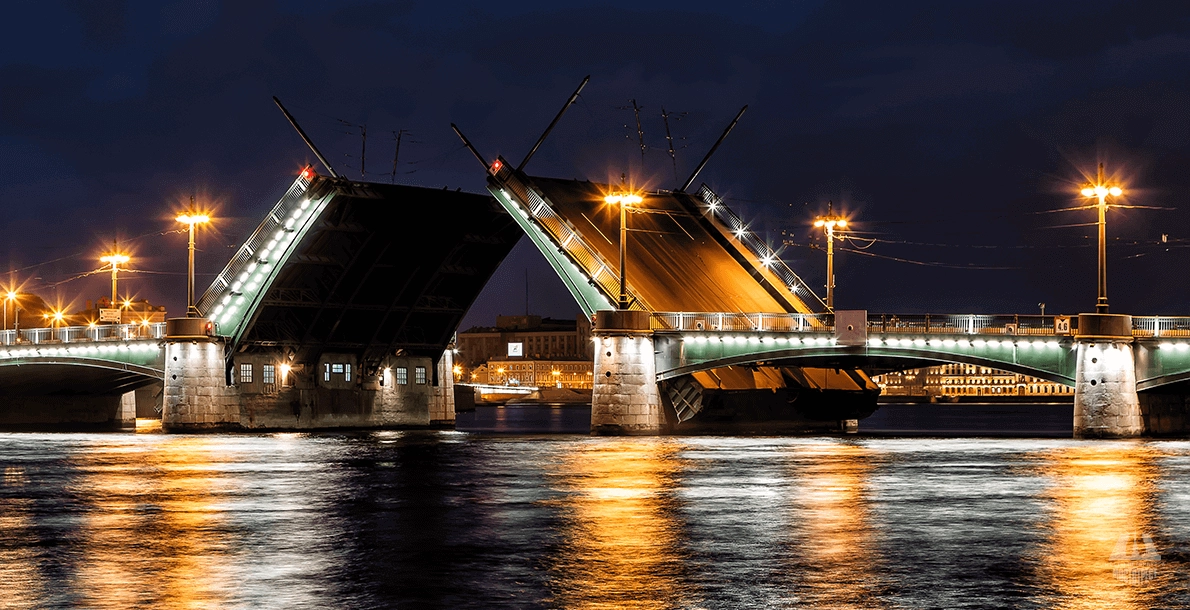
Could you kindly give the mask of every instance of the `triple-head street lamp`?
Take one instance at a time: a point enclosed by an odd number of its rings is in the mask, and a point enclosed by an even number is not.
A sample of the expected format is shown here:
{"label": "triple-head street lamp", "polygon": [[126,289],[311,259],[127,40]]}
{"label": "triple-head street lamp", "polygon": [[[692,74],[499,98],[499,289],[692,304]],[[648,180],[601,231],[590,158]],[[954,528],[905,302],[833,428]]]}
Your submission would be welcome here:
{"label": "triple-head street lamp", "polygon": [[620,211],[619,263],[619,274],[620,278],[618,309],[626,311],[629,307],[629,302],[627,292],[625,259],[626,261],[626,216],[628,207],[639,204],[643,201],[642,197],[633,193],[621,192],[607,195],[604,200],[609,204],[619,205]]}
{"label": "triple-head street lamp", "polygon": [[1101,162],[1098,166],[1097,181],[1093,184],[1085,184],[1080,193],[1086,198],[1098,198],[1098,273],[1098,296],[1096,306],[1096,313],[1104,314],[1108,313],[1106,261],[1106,241],[1105,234],[1107,205],[1106,199],[1109,195],[1114,198],[1122,195],[1123,191],[1120,186],[1106,183],[1104,173],[1104,167]]}
{"label": "triple-head street lamp", "polygon": [[199,314],[195,306],[194,291],[195,235],[195,225],[208,223],[210,219],[209,215],[196,212],[194,208],[194,200],[192,196],[191,201],[191,210],[178,216],[177,221],[187,225],[189,234],[188,251],[187,317],[198,317]]}
{"label": "triple-head street lamp", "polygon": [[834,299],[835,279],[833,267],[833,243],[835,239],[835,229],[845,229],[848,223],[845,217],[833,215],[832,203],[828,201],[828,210],[826,215],[817,217],[813,226],[824,229],[827,242],[827,269],[826,302],[828,310],[834,311]]}

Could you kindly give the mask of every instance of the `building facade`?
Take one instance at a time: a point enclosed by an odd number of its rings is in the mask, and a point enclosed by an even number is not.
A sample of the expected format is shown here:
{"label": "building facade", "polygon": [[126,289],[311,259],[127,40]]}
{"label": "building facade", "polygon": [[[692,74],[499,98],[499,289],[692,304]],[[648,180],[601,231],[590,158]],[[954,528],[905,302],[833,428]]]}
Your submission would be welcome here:
{"label": "building facade", "polygon": [[497,316],[495,327],[474,327],[457,334],[458,364],[466,371],[472,371],[483,363],[499,359],[516,360],[593,360],[593,348],[590,321],[580,314],[574,321],[545,318],[538,316]]}
{"label": "building facade", "polygon": [[516,359],[494,359],[472,370],[468,377],[467,382],[475,384],[565,388],[570,389],[591,389],[593,385],[593,363],[588,360],[538,360]]}
{"label": "building facade", "polygon": [[881,386],[882,395],[889,396],[944,397],[997,396],[1027,396],[1040,398],[1064,396],[1073,396],[1075,388],[1029,376],[977,365],[952,363],[919,369],[889,373],[872,378]]}

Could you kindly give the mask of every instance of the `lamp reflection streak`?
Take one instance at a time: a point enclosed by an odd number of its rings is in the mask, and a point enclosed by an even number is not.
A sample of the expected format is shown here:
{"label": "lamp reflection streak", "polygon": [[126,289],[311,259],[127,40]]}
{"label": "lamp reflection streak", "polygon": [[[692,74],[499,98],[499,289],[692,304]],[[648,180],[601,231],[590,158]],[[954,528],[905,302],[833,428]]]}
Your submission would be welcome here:
{"label": "lamp reflection streak", "polygon": [[555,603],[566,608],[666,608],[689,605],[680,584],[684,561],[678,552],[679,529],[671,495],[680,467],[677,456],[678,444],[658,439],[612,440],[578,445],[558,463],[554,472],[559,486],[565,493],[560,508],[567,523],[564,529],[564,545],[552,567],[551,584]]}
{"label": "lamp reflection streak", "polygon": [[11,493],[11,490],[19,490],[27,485],[28,479],[22,467],[10,466],[4,469],[3,477],[0,481],[0,487],[9,488],[10,492],[0,496],[0,591],[4,591],[4,599],[0,604],[6,607],[33,608],[45,597],[45,585],[40,566],[40,558],[35,546],[27,544],[26,540],[36,537],[36,525],[32,516],[34,502],[31,498]]}
{"label": "lamp reflection streak", "polygon": [[150,603],[157,608],[217,607],[228,603],[226,587],[235,581],[220,574],[226,558],[219,542],[222,525],[217,504],[220,493],[218,476],[209,466],[218,460],[207,438],[174,439],[146,452],[126,447],[86,453],[88,460],[79,466],[84,476],[77,493],[90,498],[93,509],[86,514],[81,532],[83,555],[73,589],[84,593],[87,607],[127,608]]}
{"label": "lamp reflection streak", "polygon": [[1048,602],[1047,607],[1078,609],[1137,609],[1154,607],[1156,591],[1168,588],[1170,575],[1159,561],[1160,548],[1152,542],[1155,530],[1153,501],[1156,493],[1156,453],[1150,446],[1128,443],[1107,445],[1080,445],[1053,451],[1045,456],[1044,472],[1054,482],[1049,493],[1052,508],[1049,545],[1041,560],[1041,572],[1046,589],[1057,598]]}
{"label": "lamp reflection streak", "polygon": [[795,472],[790,475],[798,482],[791,508],[794,513],[789,520],[794,528],[794,541],[800,548],[793,558],[790,572],[797,601],[815,607],[879,608],[884,606],[881,600],[881,581],[878,568],[879,558],[875,548],[875,533],[870,521],[867,488],[873,466],[871,450],[857,445],[838,443],[823,444],[796,448]]}

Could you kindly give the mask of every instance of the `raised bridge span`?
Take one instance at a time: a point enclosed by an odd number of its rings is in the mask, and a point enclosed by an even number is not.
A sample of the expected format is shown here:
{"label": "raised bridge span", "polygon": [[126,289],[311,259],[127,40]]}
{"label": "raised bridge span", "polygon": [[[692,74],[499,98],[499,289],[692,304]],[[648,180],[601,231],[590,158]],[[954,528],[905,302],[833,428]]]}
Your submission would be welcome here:
{"label": "raised bridge span", "polygon": [[[1166,340],[1186,331],[1186,319],[1083,314],[1057,328],[1053,318],[1022,316],[868,316],[865,311],[832,312],[813,290],[705,184],[688,191],[704,165],[743,113],[743,109],[683,186],[673,190],[640,190],[623,178],[620,185],[528,175],[523,168],[586,83],[585,79],[524,160],[515,166],[502,156],[489,163],[455,127],[457,133],[488,171],[488,189],[551,264],[585,313],[594,317],[596,338],[592,423],[593,432],[647,433],[678,429],[697,419],[791,419],[845,422],[874,412],[878,389],[867,374],[920,367],[942,362],[973,363],[1027,374],[1075,386],[1075,434],[1090,436],[1132,436],[1148,432],[1185,432],[1190,404],[1169,400],[1146,411],[1136,390],[1151,390],[1186,379],[1190,361],[1186,342]],[[640,199],[625,217],[606,197],[630,192]],[[747,395],[732,405],[732,393]],[[740,408],[763,403],[759,409]]]}

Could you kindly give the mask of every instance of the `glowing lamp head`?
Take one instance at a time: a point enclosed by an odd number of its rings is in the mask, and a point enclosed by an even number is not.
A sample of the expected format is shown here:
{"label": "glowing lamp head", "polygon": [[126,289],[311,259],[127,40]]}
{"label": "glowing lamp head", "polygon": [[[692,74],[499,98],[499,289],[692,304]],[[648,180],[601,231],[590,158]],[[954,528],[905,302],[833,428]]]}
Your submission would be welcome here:
{"label": "glowing lamp head", "polygon": [[309,167],[305,167],[300,174],[303,179],[308,180],[312,179],[314,175],[313,170]]}
{"label": "glowing lamp head", "polygon": [[1110,187],[1109,192],[1113,197],[1117,197],[1122,195],[1123,190],[1119,187]]}
{"label": "glowing lamp head", "polygon": [[630,193],[614,193],[609,195],[605,196],[604,201],[609,204],[618,204],[627,206],[639,204],[643,202],[643,198],[638,195]]}
{"label": "glowing lamp head", "polygon": [[502,169],[503,165],[501,160],[497,159],[492,163],[491,168],[491,173],[494,174],[498,173]]}
{"label": "glowing lamp head", "polygon": [[1085,197],[1092,197],[1096,196],[1095,189],[1090,187],[1081,189],[1081,194]]}
{"label": "glowing lamp head", "polygon": [[844,219],[839,219],[837,222],[837,226],[841,228],[843,228],[847,226],[847,221]]}
{"label": "glowing lamp head", "polygon": [[210,221],[209,215],[203,214],[180,214],[176,220],[181,223],[191,225],[200,224],[204,224]]}
{"label": "glowing lamp head", "polygon": [[820,219],[814,222],[814,226],[820,228],[825,226],[826,225],[825,221],[824,221]]}
{"label": "glowing lamp head", "polygon": [[10,290],[5,293],[5,299],[8,301],[12,301],[16,300],[17,296],[16,292]]}
{"label": "glowing lamp head", "polygon": [[132,303],[130,299],[126,299],[122,304],[124,308],[131,308]]}
{"label": "glowing lamp head", "polygon": [[112,254],[101,257],[101,262],[103,262],[118,265],[126,263],[130,261],[130,256],[124,254],[120,254]]}

